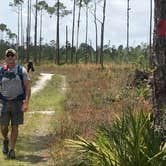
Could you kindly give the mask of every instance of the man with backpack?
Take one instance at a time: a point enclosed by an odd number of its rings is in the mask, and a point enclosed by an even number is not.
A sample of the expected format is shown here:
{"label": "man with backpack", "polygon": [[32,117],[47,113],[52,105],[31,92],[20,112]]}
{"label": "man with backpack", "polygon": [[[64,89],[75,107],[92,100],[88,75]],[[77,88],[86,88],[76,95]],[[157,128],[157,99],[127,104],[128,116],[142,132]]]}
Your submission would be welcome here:
{"label": "man with backpack", "polygon": [[[0,93],[1,105],[2,107],[0,111],[0,119],[1,131],[3,138],[3,143],[2,152],[10,159],[14,159],[15,157],[15,152],[14,150],[18,135],[18,129],[20,124],[23,124],[24,116],[24,112],[26,112],[28,108],[29,101],[31,93],[31,89],[30,80],[29,76],[25,68],[21,65],[17,63],[17,54],[15,50],[13,49],[7,49],[5,53],[6,64],[0,67]],[[11,124],[11,135],[9,140],[8,134],[9,128],[9,124]]]}

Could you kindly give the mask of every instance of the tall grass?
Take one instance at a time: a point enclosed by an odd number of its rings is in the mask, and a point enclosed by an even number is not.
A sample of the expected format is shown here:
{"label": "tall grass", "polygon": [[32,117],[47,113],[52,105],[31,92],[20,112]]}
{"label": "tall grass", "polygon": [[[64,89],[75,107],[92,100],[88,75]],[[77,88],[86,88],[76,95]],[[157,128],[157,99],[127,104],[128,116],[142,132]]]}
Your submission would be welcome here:
{"label": "tall grass", "polygon": [[[151,122],[150,118],[150,114],[142,112],[144,111],[134,113],[129,109],[123,113],[123,115],[120,119],[117,115],[111,126],[109,125],[102,125],[99,129],[96,141],[88,141],[80,137],[77,141],[73,140],[66,140],[68,147],[75,149],[77,153],[75,153],[74,162],[77,162],[73,165],[77,165],[84,164],[82,165],[103,166],[166,166],[166,143],[161,141],[161,136],[154,132]],[[79,163],[78,159],[79,157]]]}
{"label": "tall grass", "polygon": [[[55,165],[67,166],[71,165],[69,160],[72,155],[70,151],[64,146],[64,139],[76,139],[78,135],[89,140],[93,140],[96,133],[96,128],[99,124],[104,123],[111,124],[113,120],[112,118],[114,113],[120,115],[124,109],[129,106],[133,106],[133,111],[146,110],[146,112],[151,111],[151,104],[144,98],[147,98],[149,93],[146,89],[137,90],[133,87],[128,87],[128,81],[132,81],[132,74],[129,78],[127,73],[132,73],[134,70],[132,65],[128,64],[110,64],[106,66],[104,70],[101,70],[99,66],[87,64],[88,65],[72,65],[56,66],[51,64],[49,65],[42,65],[39,70],[41,71],[61,74],[65,75],[67,80],[67,88],[65,100],[64,111],[59,112],[55,117],[56,125],[55,129],[56,136],[53,142],[53,146],[54,150],[52,154],[55,159]],[[76,154],[78,161],[82,161],[81,158],[86,156],[81,155],[79,156]],[[91,166],[90,160],[88,160],[87,165]],[[34,103],[35,107],[37,105],[35,101]],[[55,100],[53,97],[51,101]],[[85,165],[83,159],[83,166]],[[33,101],[32,103],[31,103],[33,108]],[[50,104],[46,104],[50,107]],[[53,91],[53,87],[52,89],[51,94]]]}

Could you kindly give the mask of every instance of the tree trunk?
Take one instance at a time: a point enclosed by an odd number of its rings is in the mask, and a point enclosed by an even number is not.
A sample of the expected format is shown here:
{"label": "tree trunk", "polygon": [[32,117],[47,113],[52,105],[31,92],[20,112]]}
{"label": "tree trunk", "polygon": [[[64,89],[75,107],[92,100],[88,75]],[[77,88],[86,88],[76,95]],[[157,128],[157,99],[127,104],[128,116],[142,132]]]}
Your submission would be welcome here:
{"label": "tree trunk", "polygon": [[[88,43],[87,44],[88,41],[88,4],[86,4],[86,33],[85,40],[86,46]],[[87,64],[88,60],[88,52],[86,48],[85,57],[85,64]]]}
{"label": "tree trunk", "polygon": [[27,21],[26,34],[26,46],[27,52],[26,61],[28,62],[30,57],[29,56],[29,49],[30,35],[30,0],[28,0],[27,7]]}
{"label": "tree trunk", "polygon": [[154,28],[155,26],[154,33],[154,55],[153,64],[155,64],[154,79],[154,100],[154,119],[155,129],[163,131],[164,130],[166,130],[165,118],[166,116],[166,1],[164,0],[155,0],[155,15]]}
{"label": "tree trunk", "polygon": [[76,3],[75,5],[75,0],[73,2],[73,16],[72,29],[72,45],[71,58],[71,63],[73,63],[73,58],[75,54],[74,47],[74,37],[75,23],[75,7]]}
{"label": "tree trunk", "polygon": [[88,35],[88,4],[86,4],[86,33],[85,42],[87,45]]}
{"label": "tree trunk", "polygon": [[43,25],[42,21],[43,9],[41,9],[40,14],[40,46],[39,59],[39,63],[40,63],[42,55],[42,23]]}
{"label": "tree trunk", "polygon": [[18,4],[18,14],[17,12],[18,16],[18,31],[17,34],[18,32],[17,37],[17,47],[19,47],[20,39],[20,6]]}
{"label": "tree trunk", "polygon": [[[130,54],[129,53],[129,9],[130,11],[129,4],[129,0],[127,0],[127,54]],[[127,55],[127,56],[128,56],[129,55]]]}
{"label": "tree trunk", "polygon": [[23,14],[22,3],[21,6],[21,46],[24,46],[24,39],[23,26]]}
{"label": "tree trunk", "polygon": [[66,26],[66,50],[65,63],[69,62],[68,61],[68,26]]}
{"label": "tree trunk", "polygon": [[78,47],[79,33],[80,23],[80,18],[82,5],[82,0],[80,0],[79,7],[78,17],[77,28],[77,36],[76,49],[76,63],[78,63],[78,57],[77,53]]}
{"label": "tree trunk", "polygon": [[150,20],[149,33],[149,62],[151,63],[149,63],[151,67],[152,65],[152,0],[150,0]]}
{"label": "tree trunk", "polygon": [[37,24],[38,12],[37,8],[38,0],[36,0],[35,13],[35,22],[34,35],[34,43],[35,51],[34,58],[34,62],[37,63]]}
{"label": "tree trunk", "polygon": [[104,68],[103,61],[103,52],[104,38],[104,32],[105,18],[105,14],[106,4],[106,0],[104,0],[103,11],[103,19],[101,27],[101,42],[100,55],[100,62],[102,69]]}
{"label": "tree trunk", "polygon": [[55,63],[59,65],[60,64],[60,60],[59,49],[59,0],[57,0],[57,5],[58,3],[57,8],[57,32],[56,45],[56,56]]}
{"label": "tree trunk", "polygon": [[31,26],[32,20],[31,22],[32,18],[32,0],[30,0],[29,13],[29,46],[31,43]]}
{"label": "tree trunk", "polygon": [[95,28],[96,42],[96,65],[98,62],[98,56],[99,58],[98,53],[98,31],[97,22],[97,18],[96,14],[97,8],[96,0],[95,0],[95,4],[94,17]]}

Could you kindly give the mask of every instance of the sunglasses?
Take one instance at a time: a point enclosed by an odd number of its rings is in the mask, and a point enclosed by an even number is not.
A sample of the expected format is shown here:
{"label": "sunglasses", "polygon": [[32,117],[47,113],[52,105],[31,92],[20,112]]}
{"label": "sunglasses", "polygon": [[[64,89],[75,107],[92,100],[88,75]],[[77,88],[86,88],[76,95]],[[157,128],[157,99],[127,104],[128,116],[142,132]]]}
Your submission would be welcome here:
{"label": "sunglasses", "polygon": [[9,56],[13,57],[16,55],[10,53],[5,56],[7,57],[11,57]]}

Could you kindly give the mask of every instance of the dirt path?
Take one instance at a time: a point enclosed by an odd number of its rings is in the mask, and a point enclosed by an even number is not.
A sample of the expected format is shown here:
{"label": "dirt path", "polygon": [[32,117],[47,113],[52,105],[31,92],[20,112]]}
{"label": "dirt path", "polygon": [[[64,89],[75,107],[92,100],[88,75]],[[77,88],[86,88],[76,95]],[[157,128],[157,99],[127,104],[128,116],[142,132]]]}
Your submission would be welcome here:
{"label": "dirt path", "polygon": [[[48,115],[41,114],[31,115],[33,114],[28,114],[28,117],[26,118],[25,125],[21,128],[18,143],[20,144],[20,148],[18,144],[18,146],[16,150],[17,154],[17,156],[16,160],[19,164],[17,165],[24,166],[34,166],[32,165],[39,166],[52,166],[55,164],[54,163],[51,156],[51,151],[50,144],[53,137],[52,132],[54,131],[51,129],[50,122],[52,120],[52,116]],[[25,131],[25,128],[26,130],[28,125],[29,127],[28,131]],[[14,166],[18,164],[13,165]],[[20,155],[19,153],[20,150]]]}
{"label": "dirt path", "polygon": [[[34,119],[35,123],[33,130],[30,132],[33,133],[32,138],[32,140],[40,140],[40,142],[38,146],[34,146],[33,148],[37,147],[36,148],[36,149],[32,154],[32,156],[36,156],[34,160],[33,157],[30,156],[30,158],[28,156],[24,156],[24,160],[25,159],[29,160],[31,158],[31,165],[47,166],[52,166],[54,163],[51,156],[50,142],[52,138],[52,129],[50,125],[51,124],[52,116],[55,112],[53,111],[38,111],[37,114],[39,114],[41,114],[36,116],[39,118]],[[53,74],[43,73],[41,73],[41,76],[39,80],[37,81],[35,86],[33,87],[32,88],[32,95],[36,94],[38,92],[44,88],[49,80],[52,78]],[[65,76],[60,75],[62,79],[61,90],[61,91],[65,92],[66,84],[66,80]],[[33,114],[36,114],[35,112],[30,112],[31,115],[28,116],[33,116]],[[33,162],[37,159],[38,159],[37,162],[36,161],[34,165]],[[42,123],[41,121],[42,119]]]}
{"label": "dirt path", "polygon": [[[31,94],[34,95],[44,88],[47,84],[48,81],[52,79],[52,76],[55,74],[45,73],[41,73],[39,79],[36,83],[35,86],[34,85],[31,89]],[[51,115],[55,112],[51,111],[49,111],[43,110],[45,111],[38,111],[39,114],[46,114]],[[64,84],[66,84],[66,80],[63,79],[62,82]],[[27,113],[33,114],[37,113],[35,112],[31,111],[33,112],[29,112]],[[63,78],[66,77],[61,75],[62,79]]]}
{"label": "dirt path", "polygon": [[36,94],[38,92],[43,88],[45,88],[43,87],[47,84],[47,80],[48,82],[52,77],[54,74],[45,73],[41,73],[40,76],[39,80],[37,81],[34,87],[32,87],[31,92],[32,95]]}

